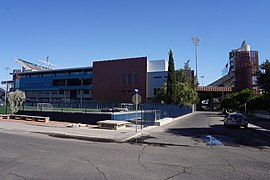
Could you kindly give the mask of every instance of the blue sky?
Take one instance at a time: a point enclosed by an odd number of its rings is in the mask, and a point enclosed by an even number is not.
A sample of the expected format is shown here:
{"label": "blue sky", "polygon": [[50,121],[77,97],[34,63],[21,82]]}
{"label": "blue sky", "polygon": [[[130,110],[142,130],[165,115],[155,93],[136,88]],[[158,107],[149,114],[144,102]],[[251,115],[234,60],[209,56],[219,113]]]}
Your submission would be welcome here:
{"label": "blue sky", "polygon": [[47,55],[51,63],[56,64],[57,68],[91,66],[93,61],[98,60],[147,56],[149,60],[167,59],[169,49],[173,50],[176,70],[182,67],[189,58],[191,67],[195,70],[195,63],[194,46],[191,40],[192,36],[197,36],[202,40],[198,50],[198,76],[204,76],[203,82],[199,77],[200,84],[208,84],[221,77],[221,72],[228,60],[228,52],[239,47],[244,39],[251,45],[251,49],[259,51],[260,63],[270,58],[270,50],[269,46],[270,36],[270,16],[269,11],[270,1],[264,0],[228,0],[224,1],[212,0],[106,0],[0,0],[0,68],[0,80],[6,80],[6,72],[3,67],[20,69],[19,65],[14,62],[17,57],[36,63],[40,60],[46,60]]}

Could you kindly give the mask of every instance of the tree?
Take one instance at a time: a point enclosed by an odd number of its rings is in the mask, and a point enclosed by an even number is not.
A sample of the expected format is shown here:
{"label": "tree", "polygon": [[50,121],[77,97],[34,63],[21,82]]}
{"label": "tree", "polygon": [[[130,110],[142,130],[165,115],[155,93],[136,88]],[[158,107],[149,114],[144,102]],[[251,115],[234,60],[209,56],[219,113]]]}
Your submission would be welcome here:
{"label": "tree", "polygon": [[169,60],[168,64],[169,62],[168,69],[168,77],[166,85],[167,89],[166,87],[166,94],[167,98],[166,99],[166,103],[170,104],[174,104],[176,100],[175,101],[176,95],[176,80],[175,75],[174,60],[172,50],[170,50],[169,55]]}
{"label": "tree", "polygon": [[[193,104],[198,102],[199,100],[198,94],[191,75],[191,69],[189,66],[188,62],[186,63],[185,64],[184,69],[180,69],[175,71],[175,82],[174,87],[175,95],[173,104],[181,105],[185,106],[189,106]],[[158,95],[154,98],[154,102],[160,103],[163,102],[169,103],[166,100],[168,99],[167,96],[168,89],[167,91],[168,85],[166,84],[159,90]]]}
{"label": "tree", "polygon": [[229,95],[225,96],[225,97],[221,103],[221,107],[227,109],[231,109],[244,112],[245,111],[245,107],[251,99],[255,97],[255,91],[249,89],[245,89],[239,92],[235,92]]}
{"label": "tree", "polygon": [[18,90],[14,91],[16,92],[12,92],[8,93],[8,99],[10,108],[12,113],[14,113],[18,112],[19,108],[23,103],[23,101],[24,103],[26,99],[25,92]]}
{"label": "tree", "polygon": [[248,105],[249,109],[254,110],[265,110],[269,112],[270,112],[270,96],[265,94],[264,94],[257,96],[251,99],[248,103]]}
{"label": "tree", "polygon": [[222,108],[228,109],[237,110],[239,106],[239,102],[234,98],[234,95],[226,95],[224,99],[222,101],[220,105]]}
{"label": "tree", "polygon": [[270,94],[270,64],[269,60],[267,60],[261,64],[259,70],[257,74],[257,83],[259,87],[263,90],[265,94]]}
{"label": "tree", "polygon": [[176,104],[181,105],[189,106],[193,104],[198,102],[199,100],[198,94],[196,88],[196,84],[194,84],[192,77],[191,69],[189,65],[189,61],[186,62],[184,66],[184,69],[180,69],[176,71],[176,95],[177,93],[176,100]]}
{"label": "tree", "polygon": [[196,90],[192,84],[187,82],[178,82],[177,85],[177,96],[175,105],[176,104],[186,106],[190,106],[195,103],[197,103],[199,99],[198,94]]}

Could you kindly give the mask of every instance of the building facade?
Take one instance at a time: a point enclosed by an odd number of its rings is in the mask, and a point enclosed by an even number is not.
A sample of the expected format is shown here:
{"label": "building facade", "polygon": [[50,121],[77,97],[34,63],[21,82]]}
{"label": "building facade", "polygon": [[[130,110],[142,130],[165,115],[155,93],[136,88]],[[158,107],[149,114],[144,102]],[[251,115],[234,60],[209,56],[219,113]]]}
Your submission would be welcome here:
{"label": "building facade", "polygon": [[101,101],[112,101],[131,102],[135,89],[138,89],[143,101],[154,97],[167,80],[167,74],[168,64],[166,60],[148,61],[146,57],[137,57],[135,58],[131,58],[97,61],[93,62],[93,67],[68,68],[62,69],[45,69],[32,63],[18,59],[15,60],[23,66],[23,70],[13,70],[13,90],[19,89],[26,92],[27,102],[44,102],[71,101],[82,102],[86,100]]}
{"label": "building facade", "polygon": [[93,100],[98,101],[118,101],[131,102],[133,94],[135,89],[138,89],[143,101],[146,101],[147,97],[147,57],[139,57],[137,58],[132,58],[112,60],[102,61],[97,61],[93,63]]}
{"label": "building facade", "polygon": [[84,67],[82,68],[72,68],[52,70],[23,71],[23,72],[15,71],[13,76],[14,84],[14,89],[18,89],[23,91],[26,93],[27,101],[30,102],[49,102],[67,100],[76,100],[80,101],[85,100],[92,100],[92,67]]}
{"label": "building facade", "polygon": [[168,74],[168,62],[165,60],[157,60],[153,61],[148,61],[147,71],[148,85],[148,99],[154,98],[157,94],[161,87],[167,82]]}
{"label": "building facade", "polygon": [[229,53],[230,61],[230,66],[229,73],[234,73],[234,85],[235,91],[240,91],[246,88],[256,90],[256,78],[255,74],[258,70],[259,63],[258,60],[258,51],[252,50],[250,49],[250,45],[247,44],[244,40],[241,46],[241,47],[235,50],[233,50]]}

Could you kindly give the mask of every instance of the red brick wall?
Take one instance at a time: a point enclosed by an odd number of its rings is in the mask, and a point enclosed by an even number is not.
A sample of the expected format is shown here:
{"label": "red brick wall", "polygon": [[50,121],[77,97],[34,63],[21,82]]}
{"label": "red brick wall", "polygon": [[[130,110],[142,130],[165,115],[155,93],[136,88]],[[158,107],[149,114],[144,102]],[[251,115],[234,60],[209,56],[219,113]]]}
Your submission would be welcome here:
{"label": "red brick wall", "polygon": [[234,55],[236,56],[235,59],[236,59],[235,64],[235,87],[236,91],[240,91],[246,88],[253,89],[254,85],[252,81],[252,77],[254,76],[254,68],[255,70],[258,66],[258,51],[252,51],[248,52],[238,52]]}
{"label": "red brick wall", "polygon": [[140,58],[119,59],[115,60],[101,61],[97,61],[93,63],[93,82],[92,99],[98,101],[114,101],[131,102],[133,94],[135,88],[139,89],[143,101],[147,100],[146,99],[147,94],[147,57],[138,57]]}

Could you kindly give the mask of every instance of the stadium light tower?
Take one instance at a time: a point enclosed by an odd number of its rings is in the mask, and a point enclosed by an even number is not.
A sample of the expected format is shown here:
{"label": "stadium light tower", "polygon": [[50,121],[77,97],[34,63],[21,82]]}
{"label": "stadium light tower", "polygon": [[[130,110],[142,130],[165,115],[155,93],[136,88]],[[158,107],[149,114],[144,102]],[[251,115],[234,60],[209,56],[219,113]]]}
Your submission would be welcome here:
{"label": "stadium light tower", "polygon": [[5,107],[6,111],[6,115],[7,113],[7,97],[8,85],[8,81],[7,83],[8,79],[7,80],[8,71],[11,69],[8,67],[3,68],[6,70],[6,85],[5,98],[5,103],[6,109]]}
{"label": "stadium light tower", "polygon": [[195,77],[197,80],[198,74],[198,59],[197,46],[199,46],[200,42],[200,39],[198,37],[194,36],[192,38],[192,43],[194,44],[195,48],[195,53],[196,67],[196,73]]}
{"label": "stadium light tower", "polygon": [[204,80],[203,82],[204,76],[203,74],[202,76],[200,76],[202,84],[203,87],[204,85]]}

